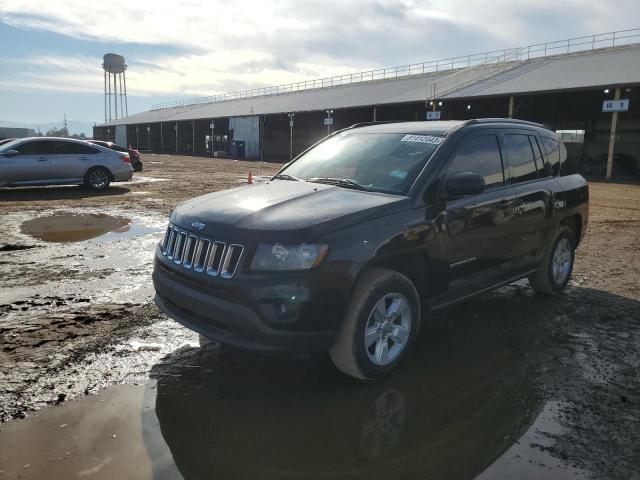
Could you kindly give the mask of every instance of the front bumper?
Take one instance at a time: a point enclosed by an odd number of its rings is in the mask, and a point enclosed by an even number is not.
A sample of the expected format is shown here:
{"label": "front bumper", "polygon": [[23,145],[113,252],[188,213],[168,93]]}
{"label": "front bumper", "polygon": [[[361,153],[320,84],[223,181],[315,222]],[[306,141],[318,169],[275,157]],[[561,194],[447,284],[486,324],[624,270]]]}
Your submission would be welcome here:
{"label": "front bumper", "polygon": [[[153,281],[156,292],[155,302],[163,312],[186,327],[207,337],[223,343],[255,350],[269,350],[299,352],[328,351],[336,335],[336,328],[329,324],[327,330],[294,328],[301,325],[308,325],[303,308],[292,329],[291,324],[281,329],[274,326],[271,310],[262,308],[259,299],[263,299],[267,289],[258,288],[254,285],[237,286],[232,290],[241,290],[241,293],[219,290],[203,285],[163,264],[157,257],[153,275]],[[339,309],[330,308],[326,311],[333,316],[340,316]],[[312,302],[307,308],[317,309],[320,302]]]}

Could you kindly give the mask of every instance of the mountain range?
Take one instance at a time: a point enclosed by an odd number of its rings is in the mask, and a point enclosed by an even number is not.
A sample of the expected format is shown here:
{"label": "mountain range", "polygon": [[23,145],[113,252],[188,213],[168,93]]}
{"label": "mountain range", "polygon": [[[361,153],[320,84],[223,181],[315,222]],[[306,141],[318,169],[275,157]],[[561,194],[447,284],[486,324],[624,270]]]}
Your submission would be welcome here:
{"label": "mountain range", "polygon": [[[49,130],[53,128],[62,128],[63,124],[63,121],[56,122],[26,123],[0,120],[0,127],[29,128],[37,131],[39,129],[44,135]],[[81,121],[75,120],[67,120],[67,124],[68,130],[70,135],[83,133],[88,137],[93,137],[93,128],[94,122]]]}

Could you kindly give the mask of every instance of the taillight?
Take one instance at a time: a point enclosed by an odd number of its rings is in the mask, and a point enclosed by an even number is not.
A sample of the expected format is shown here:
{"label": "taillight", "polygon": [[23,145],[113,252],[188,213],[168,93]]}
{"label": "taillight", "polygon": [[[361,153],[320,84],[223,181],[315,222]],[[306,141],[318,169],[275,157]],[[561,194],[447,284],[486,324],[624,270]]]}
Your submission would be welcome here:
{"label": "taillight", "polygon": [[125,163],[130,163],[130,157],[127,155],[122,155],[124,156],[120,156],[120,159]]}

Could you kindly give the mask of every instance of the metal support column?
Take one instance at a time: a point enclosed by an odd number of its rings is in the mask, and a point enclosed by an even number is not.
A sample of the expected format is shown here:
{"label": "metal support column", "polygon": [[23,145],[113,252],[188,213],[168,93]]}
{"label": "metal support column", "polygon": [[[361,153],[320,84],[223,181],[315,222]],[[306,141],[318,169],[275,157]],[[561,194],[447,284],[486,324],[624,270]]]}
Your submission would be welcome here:
{"label": "metal support column", "polygon": [[[607,160],[606,177],[608,179],[610,179],[612,175],[613,163],[613,158],[615,146],[616,137],[617,133],[618,112],[613,112],[612,117],[609,148]],[[621,90],[618,86],[615,91],[614,100],[619,100],[621,95]]]}
{"label": "metal support column", "polygon": [[514,110],[514,96],[510,96],[509,99],[509,103],[508,118],[512,119],[513,118]]}
{"label": "metal support column", "polygon": [[373,108],[373,122],[376,122],[377,120],[377,108],[375,105]]}
{"label": "metal support column", "polygon": [[147,125],[148,144],[148,149],[150,153],[151,151],[151,129],[150,125]]}
{"label": "metal support column", "polygon": [[105,124],[107,121],[107,74],[106,69],[104,72],[104,97],[105,95],[104,101],[105,101],[104,106],[105,112],[104,110],[105,120]]}
{"label": "metal support column", "polygon": [[121,117],[124,117],[123,98],[122,78],[122,75],[118,75],[120,91],[120,107]]}
{"label": "metal support column", "polygon": [[195,121],[192,121],[192,153],[195,157]]}
{"label": "metal support column", "polygon": [[118,119],[118,100],[117,79],[117,75],[113,73],[114,95],[114,102],[115,114],[115,118]]}
{"label": "metal support column", "polygon": [[212,159],[215,155],[216,149],[216,134],[215,136],[216,130],[215,132],[216,125],[212,117],[211,121],[211,125],[209,125],[211,128],[211,155]]}
{"label": "metal support column", "polygon": [[140,149],[139,142],[139,126],[136,126],[136,148],[137,150]]}
{"label": "metal support column", "polygon": [[293,158],[293,130],[295,113],[289,113],[288,116],[290,120],[289,122],[290,132],[290,158],[288,159],[292,160]]}
{"label": "metal support column", "polygon": [[174,127],[175,133],[175,152],[178,153],[178,123],[176,123]]}
{"label": "metal support column", "polygon": [[125,116],[128,117],[128,104],[127,97],[126,78],[126,74],[124,70],[122,74],[123,76],[124,86],[124,90],[125,110]]}
{"label": "metal support column", "polygon": [[164,147],[163,130],[163,124],[161,121],[160,125],[161,143],[161,152],[164,153]]}

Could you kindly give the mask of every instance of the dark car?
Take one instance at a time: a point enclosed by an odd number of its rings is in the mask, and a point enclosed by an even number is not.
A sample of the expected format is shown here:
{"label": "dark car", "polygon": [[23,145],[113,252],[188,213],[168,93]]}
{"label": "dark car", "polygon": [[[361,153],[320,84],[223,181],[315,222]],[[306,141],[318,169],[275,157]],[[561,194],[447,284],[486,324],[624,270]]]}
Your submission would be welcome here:
{"label": "dark car", "polygon": [[527,277],[539,294],[561,293],[571,276],[575,250],[585,231],[588,217],[588,186],[582,175],[563,173],[564,151],[557,135],[540,124],[506,119],[483,119],[466,121],[424,122],[359,125],[337,132],[298,156],[268,182],[213,193],[184,202],[173,211],[165,237],[156,250],[153,278],[158,306],[171,317],[208,338],[247,348],[298,351],[328,350],[337,368],[355,377],[373,379],[385,376],[401,362],[417,338],[420,325],[433,311],[487,290]]}
{"label": "dark car", "polygon": [[115,143],[111,142],[96,140],[88,140],[88,142],[93,144],[102,146],[116,151],[129,153],[130,158],[132,167],[133,167],[134,171],[142,171],[143,167],[143,164],[140,158],[140,151],[121,146]]}

